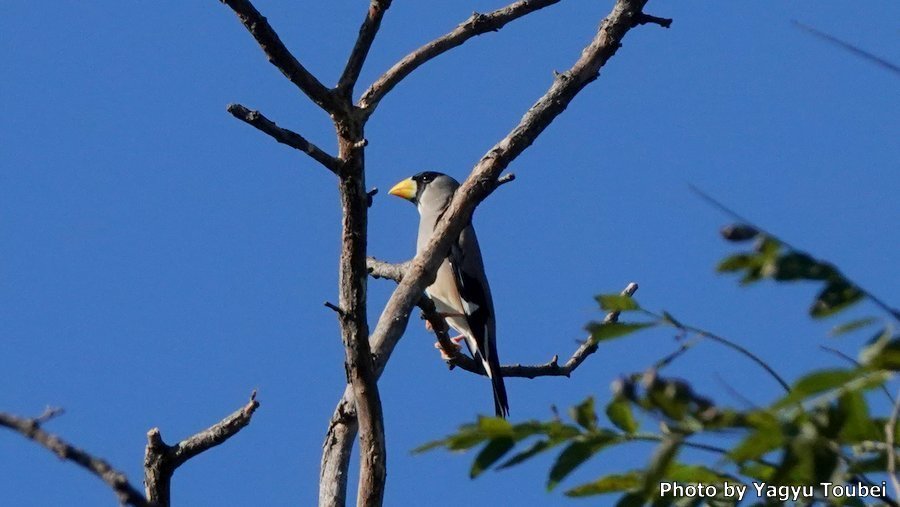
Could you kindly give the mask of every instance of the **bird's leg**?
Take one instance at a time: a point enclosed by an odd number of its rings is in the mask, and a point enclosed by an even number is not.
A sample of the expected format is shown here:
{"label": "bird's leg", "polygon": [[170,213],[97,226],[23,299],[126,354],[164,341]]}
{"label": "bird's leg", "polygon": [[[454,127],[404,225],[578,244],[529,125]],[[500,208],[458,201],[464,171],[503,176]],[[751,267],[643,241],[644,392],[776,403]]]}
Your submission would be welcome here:
{"label": "bird's leg", "polygon": [[[434,343],[435,348],[439,350],[443,360],[448,361],[452,359],[452,358],[444,349],[439,341]],[[463,334],[455,337],[449,338],[453,343],[455,347],[455,352],[458,352],[461,348],[460,343],[464,338]]]}
{"label": "bird's leg", "polygon": [[[459,313],[446,313],[436,312],[435,315],[445,320],[447,317],[465,317],[465,314]],[[430,321],[427,318],[425,321],[425,327],[428,332],[433,331],[433,327]]]}

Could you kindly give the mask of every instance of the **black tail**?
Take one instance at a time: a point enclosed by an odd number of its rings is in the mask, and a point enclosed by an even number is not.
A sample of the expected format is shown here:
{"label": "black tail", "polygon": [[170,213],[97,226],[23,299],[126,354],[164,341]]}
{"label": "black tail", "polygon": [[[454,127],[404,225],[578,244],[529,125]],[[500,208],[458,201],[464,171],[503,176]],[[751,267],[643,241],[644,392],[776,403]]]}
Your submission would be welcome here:
{"label": "black tail", "polygon": [[491,371],[491,378],[495,411],[496,417],[506,418],[509,414],[509,408],[507,394],[504,381],[501,372],[499,362],[494,353],[489,363]]}

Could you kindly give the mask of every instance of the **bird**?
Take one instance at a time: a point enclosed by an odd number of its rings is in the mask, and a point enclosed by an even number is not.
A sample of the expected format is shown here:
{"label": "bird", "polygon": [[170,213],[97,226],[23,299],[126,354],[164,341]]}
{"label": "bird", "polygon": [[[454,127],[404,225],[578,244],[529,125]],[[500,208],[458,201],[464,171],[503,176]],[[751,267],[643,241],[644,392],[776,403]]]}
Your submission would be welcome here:
{"label": "bird", "polygon": [[[495,415],[504,419],[509,413],[507,393],[501,372],[496,343],[496,325],[492,297],[474,227],[469,223],[452,244],[449,253],[438,269],[435,280],[426,290],[426,295],[432,300],[439,315],[443,317],[448,325],[461,335],[453,340],[458,343],[463,338],[473,358],[481,363],[492,384]],[[459,184],[454,178],[440,172],[424,171],[401,181],[389,190],[389,194],[405,199],[415,204],[420,216],[417,241],[417,253],[421,252],[427,245],[439,220],[447,208]]]}

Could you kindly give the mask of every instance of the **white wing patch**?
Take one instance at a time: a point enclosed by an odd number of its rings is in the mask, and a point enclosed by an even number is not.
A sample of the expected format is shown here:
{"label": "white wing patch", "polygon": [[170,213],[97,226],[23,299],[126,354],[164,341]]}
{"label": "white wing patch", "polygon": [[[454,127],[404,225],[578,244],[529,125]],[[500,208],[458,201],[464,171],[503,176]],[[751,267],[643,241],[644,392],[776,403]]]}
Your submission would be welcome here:
{"label": "white wing patch", "polygon": [[468,315],[471,315],[480,308],[476,303],[470,302],[466,300],[461,298],[465,313]]}

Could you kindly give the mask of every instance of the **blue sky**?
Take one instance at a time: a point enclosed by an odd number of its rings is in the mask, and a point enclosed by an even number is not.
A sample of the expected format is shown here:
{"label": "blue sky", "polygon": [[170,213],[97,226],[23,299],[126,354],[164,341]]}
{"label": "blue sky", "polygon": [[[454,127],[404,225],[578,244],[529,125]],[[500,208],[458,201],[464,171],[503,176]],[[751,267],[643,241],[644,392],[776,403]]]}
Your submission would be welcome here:
{"label": "blue sky", "polygon": [[[336,299],[339,210],[335,178],[309,159],[230,117],[224,106],[238,101],[334,152],[330,120],[277,72],[227,8],[213,0],[156,4],[104,0],[48,3],[7,0],[0,5],[3,121],[0,125],[0,410],[34,416],[50,404],[68,411],[46,428],[105,458],[139,484],[146,430],[157,425],[168,442],[188,436],[238,408],[256,388],[262,405],[249,428],[228,443],[190,462],[175,474],[172,497],[180,505],[313,505],[322,437],[345,378],[337,322],[321,302]],[[816,288],[762,284],[745,290],[712,269],[729,250],[716,233],[728,219],[689,192],[692,183],[799,246],[836,263],[867,289],[900,305],[900,272],[897,261],[900,172],[898,77],[791,26],[794,18],[900,63],[896,1],[716,2],[650,2],[647,12],[676,19],[671,30],[646,25],[630,32],[616,57],[535,144],[509,168],[519,176],[478,207],[475,219],[497,306],[500,356],[506,362],[536,363],[572,353],[587,321],[600,316],[591,297],[638,281],[640,303],[729,337],[753,350],[790,380],[812,366],[838,363],[817,349],[824,342],[855,354],[863,336],[832,341],[824,336],[832,322],[813,322],[804,315]],[[421,68],[385,99],[367,129],[368,184],[382,189],[370,213],[370,254],[397,262],[413,255],[417,219],[413,206],[385,194],[392,183],[421,170],[440,170],[462,178],[550,84],[553,72],[571,66],[613,2],[566,1],[471,42]],[[472,481],[466,477],[472,457],[437,452],[413,457],[408,451],[492,410],[489,382],[460,371],[447,372],[423,327],[413,319],[381,382],[389,448],[387,505],[456,505],[476,499],[501,505],[577,504],[543,488],[551,457]],[[675,347],[671,333],[649,332],[605,345],[569,379],[508,380],[512,420],[549,417],[551,405],[568,407],[591,394],[607,400],[609,383],[618,375],[642,369]],[[0,493],[10,506],[115,505],[114,497],[98,479],[9,432],[0,433]],[[301,60],[328,85],[337,80],[368,1],[297,2],[260,0],[255,3]],[[504,1],[396,2],[386,17],[360,81],[366,85],[411,49],[449,30],[473,12],[502,7]],[[710,343],[696,348],[669,371],[693,380],[702,392],[731,404],[726,385],[761,403],[777,395],[777,385],[742,358]],[[626,453],[593,460],[575,472],[564,487],[644,461],[650,449],[637,444]],[[370,281],[370,322],[373,326],[393,284]]]}

